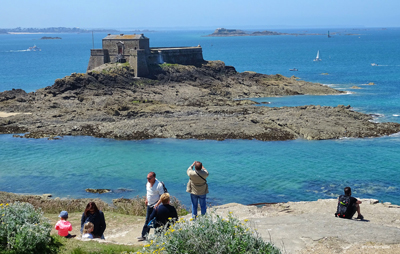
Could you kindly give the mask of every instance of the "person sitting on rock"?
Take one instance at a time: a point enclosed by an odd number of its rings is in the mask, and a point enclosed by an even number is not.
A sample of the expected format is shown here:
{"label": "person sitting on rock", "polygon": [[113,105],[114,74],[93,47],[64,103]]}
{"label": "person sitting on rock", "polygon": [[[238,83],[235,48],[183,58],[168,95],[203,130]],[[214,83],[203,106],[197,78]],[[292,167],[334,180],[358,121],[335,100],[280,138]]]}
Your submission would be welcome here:
{"label": "person sitting on rock", "polygon": [[359,205],[363,202],[353,197],[351,197],[351,188],[349,187],[345,187],[344,190],[345,195],[340,195],[338,199],[338,202],[337,211],[335,214],[336,217],[351,219],[357,211],[358,215],[356,219],[364,220],[363,219],[365,218],[361,215],[360,211],[360,207]]}

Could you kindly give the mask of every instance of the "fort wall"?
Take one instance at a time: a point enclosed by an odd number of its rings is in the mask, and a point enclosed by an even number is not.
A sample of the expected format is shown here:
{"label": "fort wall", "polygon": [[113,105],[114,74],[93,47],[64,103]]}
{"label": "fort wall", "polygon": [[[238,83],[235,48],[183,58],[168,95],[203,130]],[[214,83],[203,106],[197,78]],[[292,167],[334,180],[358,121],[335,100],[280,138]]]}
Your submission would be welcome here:
{"label": "fort wall", "polygon": [[135,70],[135,77],[143,77],[149,75],[149,64],[156,64],[169,63],[173,64],[194,65],[204,62],[202,53],[202,49],[200,46],[194,47],[149,47],[149,39],[142,35],[109,35],[102,40],[102,49],[91,49],[91,54],[87,70],[88,71],[100,66],[103,64],[113,62],[129,62],[130,66]]}
{"label": "fort wall", "polygon": [[87,70],[90,70],[95,68],[105,63],[111,62],[110,61],[110,59],[109,54],[107,49],[91,49],[91,53]]}
{"label": "fort wall", "polygon": [[150,48],[151,53],[148,58],[148,63],[153,63],[160,64],[165,62],[168,63],[176,64],[191,65],[195,65],[204,61],[202,53],[202,47],[187,47],[173,48],[167,47],[169,48],[156,47],[158,48]]}

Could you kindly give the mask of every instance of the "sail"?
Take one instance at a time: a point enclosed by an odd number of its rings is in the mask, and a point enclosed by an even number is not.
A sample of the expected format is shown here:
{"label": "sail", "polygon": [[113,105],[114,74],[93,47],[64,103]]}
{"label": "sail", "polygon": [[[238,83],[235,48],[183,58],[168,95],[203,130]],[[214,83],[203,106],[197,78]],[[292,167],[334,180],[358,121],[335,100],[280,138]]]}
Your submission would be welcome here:
{"label": "sail", "polygon": [[321,59],[319,57],[319,49],[317,52],[317,56],[316,57],[313,61],[321,61]]}

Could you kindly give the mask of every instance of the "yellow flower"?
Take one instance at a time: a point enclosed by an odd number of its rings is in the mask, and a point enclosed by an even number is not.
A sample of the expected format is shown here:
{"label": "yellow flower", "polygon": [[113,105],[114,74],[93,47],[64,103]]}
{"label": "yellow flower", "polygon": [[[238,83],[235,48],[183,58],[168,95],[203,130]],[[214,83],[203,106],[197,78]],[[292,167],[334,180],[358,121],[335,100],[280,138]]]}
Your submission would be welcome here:
{"label": "yellow flower", "polygon": [[229,214],[230,214],[234,213],[230,211]]}
{"label": "yellow flower", "polygon": [[7,206],[10,204],[6,203],[6,207]]}
{"label": "yellow flower", "polygon": [[150,247],[150,244],[148,244],[143,247],[147,248]]}
{"label": "yellow flower", "polygon": [[248,222],[250,220],[246,219],[245,218],[244,222]]}
{"label": "yellow flower", "polygon": [[172,218],[173,217],[169,217],[168,220],[171,220]]}
{"label": "yellow flower", "polygon": [[193,218],[190,218],[190,221],[193,221]]}
{"label": "yellow flower", "polygon": [[3,206],[2,202],[0,205],[1,206]]}

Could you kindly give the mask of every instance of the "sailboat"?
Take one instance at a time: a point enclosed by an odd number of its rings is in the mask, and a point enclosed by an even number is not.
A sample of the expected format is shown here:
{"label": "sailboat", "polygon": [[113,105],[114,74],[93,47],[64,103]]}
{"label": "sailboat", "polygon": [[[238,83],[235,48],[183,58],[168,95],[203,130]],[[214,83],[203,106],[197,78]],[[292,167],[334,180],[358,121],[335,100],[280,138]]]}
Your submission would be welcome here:
{"label": "sailboat", "polygon": [[317,55],[315,59],[312,61],[321,61],[320,57],[319,56],[319,51],[318,49]]}

